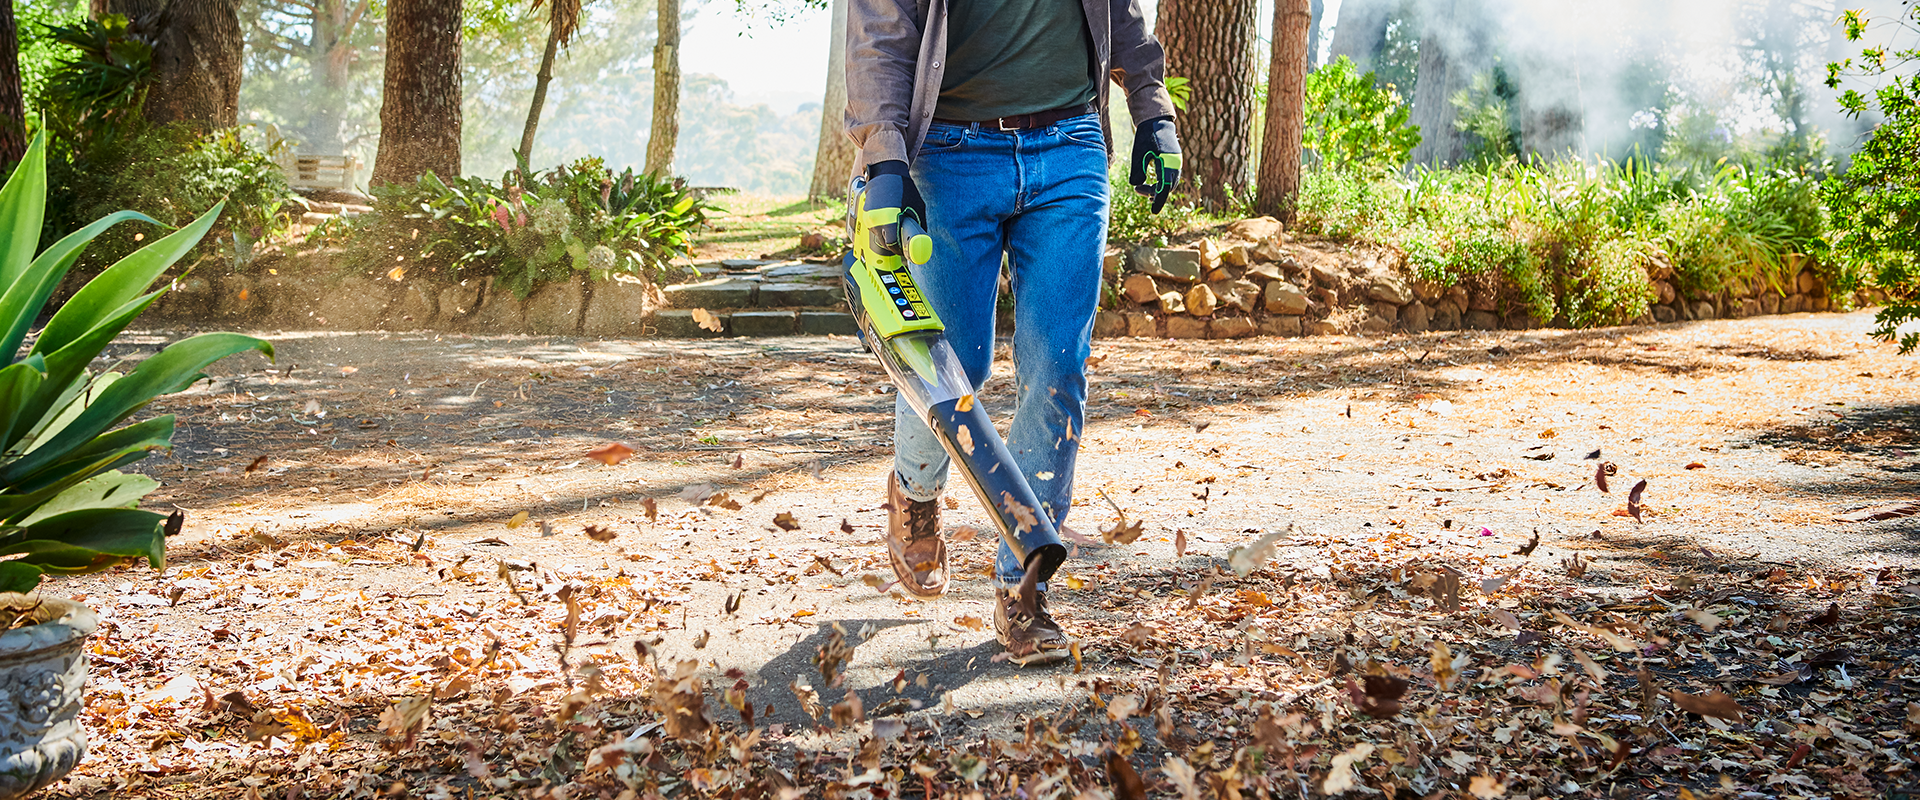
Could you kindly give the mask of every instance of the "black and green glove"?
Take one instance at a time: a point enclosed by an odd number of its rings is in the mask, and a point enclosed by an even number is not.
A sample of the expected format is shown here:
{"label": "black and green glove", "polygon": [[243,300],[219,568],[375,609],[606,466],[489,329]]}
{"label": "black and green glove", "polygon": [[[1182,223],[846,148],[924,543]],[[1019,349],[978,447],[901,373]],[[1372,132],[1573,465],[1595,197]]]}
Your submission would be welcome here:
{"label": "black and green glove", "polygon": [[1130,182],[1136,192],[1152,198],[1151,212],[1158,213],[1178,184],[1182,163],[1181,149],[1177,138],[1174,120],[1170,117],[1160,117],[1140,122],[1136,129],[1130,166]]}
{"label": "black and green glove", "polygon": [[[902,216],[911,216],[923,229],[927,224],[926,205],[909,173],[908,165],[904,161],[890,160],[870,164],[867,168],[866,209],[870,211],[885,208],[900,208]],[[872,232],[875,240],[872,244],[876,252],[888,255],[900,255],[900,225],[895,223],[877,226]]]}

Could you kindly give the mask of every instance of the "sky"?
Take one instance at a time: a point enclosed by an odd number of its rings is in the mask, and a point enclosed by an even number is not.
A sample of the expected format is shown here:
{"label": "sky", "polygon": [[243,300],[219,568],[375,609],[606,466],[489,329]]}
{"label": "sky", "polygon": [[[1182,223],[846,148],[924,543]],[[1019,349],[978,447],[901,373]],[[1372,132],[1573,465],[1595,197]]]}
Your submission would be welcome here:
{"label": "sky", "polygon": [[683,74],[714,74],[728,82],[737,105],[767,104],[775,113],[790,114],[802,103],[820,103],[824,92],[830,32],[830,16],[827,10],[809,10],[781,24],[746,19],[734,11],[734,2],[709,2],[684,31],[681,56]]}

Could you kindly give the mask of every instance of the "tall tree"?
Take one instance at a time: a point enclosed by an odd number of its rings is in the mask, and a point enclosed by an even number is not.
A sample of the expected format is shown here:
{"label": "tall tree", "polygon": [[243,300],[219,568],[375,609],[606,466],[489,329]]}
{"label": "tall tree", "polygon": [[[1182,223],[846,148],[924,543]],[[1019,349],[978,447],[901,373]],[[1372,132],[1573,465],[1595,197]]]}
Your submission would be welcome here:
{"label": "tall tree", "polygon": [[1310,29],[1313,20],[1309,0],[1275,0],[1267,106],[1257,188],[1256,209],[1291,223],[1300,187],[1303,151],[1305,84],[1309,58]]}
{"label": "tall tree", "polygon": [[657,0],[658,33],[654,53],[654,89],[651,128],[648,143],[645,172],[664,178],[670,174],[678,132],[678,107],[680,83],[679,53],[680,13],[678,0]]}
{"label": "tall tree", "polygon": [[1167,75],[1187,78],[1189,93],[1186,110],[1177,114],[1182,141],[1187,142],[1184,169],[1193,179],[1193,193],[1210,211],[1225,211],[1231,196],[1247,196],[1254,87],[1254,49],[1257,38],[1257,0],[1161,0],[1154,32],[1166,50]]}
{"label": "tall tree", "polygon": [[18,162],[24,157],[26,145],[25,128],[25,116],[18,53],[17,25],[11,0],[0,4],[0,166],[10,165]]}
{"label": "tall tree", "polygon": [[1324,0],[1310,0],[1309,6],[1310,16],[1307,44],[1307,63],[1309,71],[1317,68],[1320,49],[1320,38],[1324,17]]}
{"label": "tall tree", "polygon": [[847,0],[831,0],[831,36],[827,76],[820,127],[809,194],[811,199],[843,198],[847,191],[856,149],[844,132],[846,105],[845,55],[848,7]]}
{"label": "tall tree", "polygon": [[381,113],[381,133],[371,183],[410,182],[428,171],[447,178],[460,176],[461,110],[461,44],[462,0],[392,0],[388,3],[385,76]]}
{"label": "tall tree", "polygon": [[1410,155],[1410,162],[1438,166],[1454,165],[1466,159],[1468,138],[1455,124],[1460,117],[1452,98],[1472,85],[1475,76],[1493,69],[1490,35],[1495,28],[1480,0],[1439,0],[1423,7],[1422,35],[1418,49],[1418,69],[1412,104],[1413,121],[1419,128],[1423,139]]}
{"label": "tall tree", "polygon": [[142,112],[153,123],[187,122],[206,129],[236,126],[244,41],[238,15],[238,0],[91,0],[90,9],[95,18],[109,13],[126,15],[135,34],[153,43],[153,79]]}
{"label": "tall tree", "polygon": [[535,87],[519,150],[521,158],[531,162],[535,137],[550,82],[553,76],[552,71],[558,48],[568,45],[579,26],[582,0],[532,0],[535,10],[545,1],[549,9],[549,31],[545,49],[537,75]]}
{"label": "tall tree", "polygon": [[341,153],[346,148],[345,133],[354,66],[359,57],[365,37],[355,38],[370,10],[371,0],[244,0],[250,5],[243,10],[243,21],[251,30],[249,45],[253,49],[249,62],[258,70],[264,62],[278,66],[286,56],[304,67],[309,76],[308,90],[300,94],[300,106],[305,118],[301,123],[304,151],[318,153]]}
{"label": "tall tree", "polygon": [[1346,56],[1354,63],[1360,72],[1372,71],[1374,62],[1385,46],[1388,27],[1399,0],[1342,0],[1331,41],[1330,59]]}

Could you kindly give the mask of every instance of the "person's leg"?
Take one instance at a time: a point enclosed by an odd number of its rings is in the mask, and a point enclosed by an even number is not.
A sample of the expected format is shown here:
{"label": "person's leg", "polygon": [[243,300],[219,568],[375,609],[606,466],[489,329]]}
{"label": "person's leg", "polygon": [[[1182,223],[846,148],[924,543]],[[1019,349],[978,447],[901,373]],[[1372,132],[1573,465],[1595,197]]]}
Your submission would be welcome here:
{"label": "person's leg", "polygon": [[[1085,362],[1099,296],[1109,197],[1106,154],[1097,116],[1089,115],[1023,134],[1020,141],[1021,190],[1016,200],[1017,213],[1007,226],[1007,246],[1011,259],[1015,313],[1016,410],[1007,444],[1049,518],[1058,526],[1070,510],[1076,456],[1083,428],[1086,393]],[[1004,545],[996,562],[996,582],[1005,589],[1019,586],[1027,570]]]}
{"label": "person's leg", "polygon": [[[990,375],[998,281],[1004,244],[1003,221],[1013,211],[1016,187],[1012,138],[1001,134],[936,124],[911,168],[913,178],[928,207],[928,230],[934,244],[928,268],[914,270],[919,287],[946,329],[946,335],[977,391]],[[947,479],[949,459],[936,436],[903,399],[896,400],[895,465],[905,496],[919,502],[937,499]]]}

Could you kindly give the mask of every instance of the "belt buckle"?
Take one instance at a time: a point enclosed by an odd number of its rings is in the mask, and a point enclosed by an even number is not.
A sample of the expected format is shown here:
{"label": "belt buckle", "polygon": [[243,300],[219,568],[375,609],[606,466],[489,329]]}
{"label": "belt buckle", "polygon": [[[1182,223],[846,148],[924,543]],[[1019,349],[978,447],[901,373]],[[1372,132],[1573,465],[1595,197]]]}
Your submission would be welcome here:
{"label": "belt buckle", "polygon": [[1016,119],[1009,117],[1002,117],[995,120],[998,130],[1002,132],[1011,132],[1021,130],[1021,125],[1008,126],[1008,119]]}

